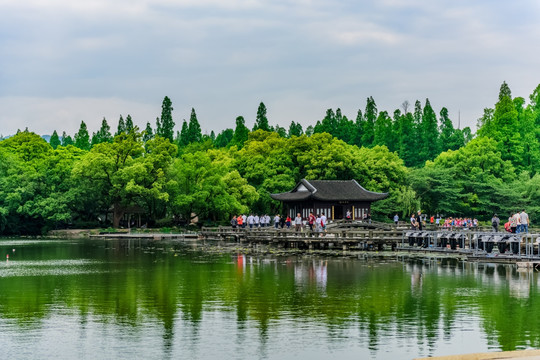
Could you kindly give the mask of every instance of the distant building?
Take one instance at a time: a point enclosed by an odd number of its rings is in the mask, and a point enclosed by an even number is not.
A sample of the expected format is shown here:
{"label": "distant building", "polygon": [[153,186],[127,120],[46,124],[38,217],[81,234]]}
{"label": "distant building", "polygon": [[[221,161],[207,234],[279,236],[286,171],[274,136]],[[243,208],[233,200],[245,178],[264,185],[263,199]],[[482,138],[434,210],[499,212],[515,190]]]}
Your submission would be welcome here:
{"label": "distant building", "polygon": [[315,214],[323,214],[329,219],[341,219],[345,218],[347,211],[351,211],[352,219],[363,219],[371,210],[371,206],[372,202],[386,198],[389,193],[380,193],[368,191],[364,188],[355,180],[310,180],[303,179],[289,192],[269,195],[274,199],[281,201],[286,207],[288,213],[293,219],[298,212],[306,219],[311,211]]}

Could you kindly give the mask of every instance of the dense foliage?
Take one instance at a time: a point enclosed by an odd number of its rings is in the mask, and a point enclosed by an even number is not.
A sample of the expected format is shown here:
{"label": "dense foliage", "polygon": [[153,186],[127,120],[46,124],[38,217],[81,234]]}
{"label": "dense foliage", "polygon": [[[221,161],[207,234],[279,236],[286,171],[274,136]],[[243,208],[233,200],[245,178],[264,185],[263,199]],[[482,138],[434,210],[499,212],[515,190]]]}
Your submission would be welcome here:
{"label": "dense foliage", "polygon": [[540,176],[538,172],[540,164],[540,85],[531,93],[528,105],[523,97],[512,98],[509,86],[503,82],[498,100],[493,109],[485,109],[474,138],[469,128],[455,129],[446,108],[440,109],[438,118],[428,99],[423,104],[417,100],[411,112],[407,101],[392,113],[378,110],[374,98],[368,97],[364,112],[358,110],[355,121],[349,119],[339,110],[328,109],[323,119],[306,128],[293,121],[288,128],[270,125],[265,104],[259,103],[254,126],[250,131],[243,116],[236,117],[235,128],[225,129],[218,134],[203,134],[194,108],[174,137],[171,99],[165,97],[155,131],[147,121],[145,131],[140,131],[130,116],[120,117],[114,137],[105,118],[100,129],[91,136],[84,121],[73,138],[63,132],[61,138],[55,129],[49,143],[27,129],[0,142],[0,234],[38,233],[54,227],[74,226],[121,225],[121,219],[128,213],[144,214],[144,222],[150,226],[178,221],[187,222],[198,216],[199,221],[223,222],[234,214],[250,211],[269,213],[281,210],[279,204],[270,198],[270,194],[289,190],[301,179],[355,179],[370,191],[390,192],[389,198],[374,204],[374,218],[385,219],[399,212],[403,217],[420,207],[425,213],[452,216],[474,216],[487,221],[495,211],[502,217],[517,209],[526,208],[533,220],[540,214]]}

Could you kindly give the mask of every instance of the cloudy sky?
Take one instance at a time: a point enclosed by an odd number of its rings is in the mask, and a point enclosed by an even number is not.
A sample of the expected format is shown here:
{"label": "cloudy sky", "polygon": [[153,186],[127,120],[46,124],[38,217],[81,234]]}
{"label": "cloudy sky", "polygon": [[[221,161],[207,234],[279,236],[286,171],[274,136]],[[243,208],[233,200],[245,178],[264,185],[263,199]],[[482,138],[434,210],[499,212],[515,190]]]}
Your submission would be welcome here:
{"label": "cloudy sky", "polygon": [[379,109],[394,112],[406,99],[412,104],[429,99],[436,112],[446,106],[455,125],[474,127],[484,108],[495,106],[501,82],[508,82],[514,96],[528,97],[540,82],[540,2],[533,0],[500,1],[496,0],[295,0],[0,0],[0,134],[8,135],[26,127],[40,134],[50,134],[54,130],[74,135],[83,119],[91,132],[98,130],[103,118],[115,129],[120,115],[131,114],[135,124],[143,128],[149,120],[154,127],[165,95],[173,101],[173,117],[179,130],[182,119],[188,119],[194,107],[204,133],[233,126],[236,116],[243,115],[249,128],[253,125],[259,103],[263,101],[267,107],[269,121],[287,128],[291,121],[300,122],[305,127],[323,118],[327,108],[341,108],[344,115],[354,119],[358,109],[365,109],[366,97],[373,96]]}

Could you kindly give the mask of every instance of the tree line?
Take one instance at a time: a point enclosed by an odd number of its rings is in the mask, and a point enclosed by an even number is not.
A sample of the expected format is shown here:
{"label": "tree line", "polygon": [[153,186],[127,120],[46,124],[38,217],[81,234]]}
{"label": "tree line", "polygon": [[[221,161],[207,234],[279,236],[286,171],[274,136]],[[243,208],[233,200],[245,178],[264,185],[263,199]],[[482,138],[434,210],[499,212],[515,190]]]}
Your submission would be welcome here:
{"label": "tree line", "polygon": [[269,123],[266,106],[260,102],[253,128],[248,129],[244,117],[237,116],[234,129],[228,128],[218,133],[203,134],[194,108],[176,133],[171,99],[163,99],[161,115],[153,128],[148,121],[144,130],[138,129],[130,115],[120,118],[114,134],[105,118],[97,132],[90,134],[84,121],[74,136],[54,131],[48,143],[38,135],[26,130],[0,142],[0,232],[4,234],[40,233],[49,229],[68,226],[105,226],[105,214],[113,226],[120,226],[122,218],[134,208],[143,209],[148,226],[166,225],[180,219],[188,223],[195,213],[201,222],[225,222],[231,215],[248,212],[271,213],[280,211],[280,204],[271,199],[269,194],[288,191],[301,179],[356,179],[370,191],[390,192],[388,198],[374,204],[373,216],[383,220],[396,213],[406,216],[417,209],[433,214],[452,216],[473,216],[488,220],[496,211],[501,216],[525,207],[533,220],[539,211],[540,183],[538,172],[540,153],[540,84],[529,97],[529,102],[520,97],[513,98],[508,84],[502,83],[495,107],[485,109],[474,136],[469,128],[455,128],[444,106],[437,115],[427,98],[423,105],[417,100],[413,110],[406,101],[390,115],[385,111],[379,111],[372,97],[367,98],[365,111],[359,110],[353,122],[339,110],[328,109],[323,119],[305,128],[293,120],[287,129]]}

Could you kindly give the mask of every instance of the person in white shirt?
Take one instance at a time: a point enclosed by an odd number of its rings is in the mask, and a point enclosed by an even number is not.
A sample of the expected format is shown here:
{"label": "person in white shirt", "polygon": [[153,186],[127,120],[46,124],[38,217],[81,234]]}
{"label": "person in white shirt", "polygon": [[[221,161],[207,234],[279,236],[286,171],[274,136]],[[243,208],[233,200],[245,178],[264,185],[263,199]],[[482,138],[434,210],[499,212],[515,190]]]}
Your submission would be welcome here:
{"label": "person in white shirt", "polygon": [[277,230],[279,226],[280,217],[279,215],[275,215],[274,220],[274,225]]}
{"label": "person in white shirt", "polygon": [[297,232],[301,230],[302,226],[302,218],[300,213],[298,213],[294,220],[295,230]]}
{"label": "person in white shirt", "polygon": [[521,231],[521,219],[519,211],[516,211],[516,212],[513,216],[516,225],[516,229],[515,233],[520,233]]}
{"label": "person in white shirt", "polygon": [[529,221],[529,217],[525,210],[523,209],[521,213],[518,215],[520,215],[521,227],[521,232],[528,233]]}
{"label": "person in white shirt", "polygon": [[316,216],[316,230],[317,232],[321,232],[322,230],[322,226],[321,221],[322,223],[321,217],[318,213]]}

